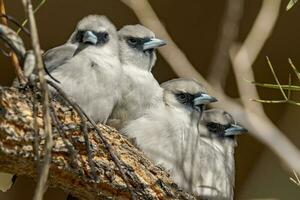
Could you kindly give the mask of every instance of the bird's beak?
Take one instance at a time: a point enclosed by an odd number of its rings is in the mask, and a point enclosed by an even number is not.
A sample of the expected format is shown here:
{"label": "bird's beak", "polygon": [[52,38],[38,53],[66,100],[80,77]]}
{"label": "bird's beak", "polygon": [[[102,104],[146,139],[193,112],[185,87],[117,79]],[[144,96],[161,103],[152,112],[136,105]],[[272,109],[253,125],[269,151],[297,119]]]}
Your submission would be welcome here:
{"label": "bird's beak", "polygon": [[84,34],[82,39],[83,43],[87,43],[95,45],[96,43],[97,45],[98,40],[97,36],[91,31],[86,31]]}
{"label": "bird's beak", "polygon": [[225,136],[233,136],[243,134],[243,133],[247,133],[248,131],[248,130],[239,125],[235,124],[231,124],[231,126],[225,130]]}
{"label": "bird's beak", "polygon": [[151,39],[143,44],[143,51],[146,51],[151,49],[155,49],[162,46],[166,45],[166,42],[160,39],[155,38],[151,38]]}
{"label": "bird's beak", "polygon": [[206,104],[214,102],[218,101],[217,100],[216,98],[204,93],[200,93],[202,94],[200,95],[195,98],[194,99],[193,101],[195,106],[203,105]]}

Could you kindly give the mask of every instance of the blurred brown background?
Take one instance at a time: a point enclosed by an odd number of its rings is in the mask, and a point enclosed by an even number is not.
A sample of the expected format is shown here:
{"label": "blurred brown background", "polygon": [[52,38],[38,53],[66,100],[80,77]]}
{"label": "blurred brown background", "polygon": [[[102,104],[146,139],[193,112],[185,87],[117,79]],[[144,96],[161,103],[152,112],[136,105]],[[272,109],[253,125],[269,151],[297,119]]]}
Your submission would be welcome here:
{"label": "blurred brown background", "polygon": [[[172,0],[150,0],[151,4],[175,41],[202,75],[205,75],[211,62],[215,47],[215,43],[218,35],[226,1],[208,1],[190,0],[186,1]],[[239,138],[239,145],[236,151],[236,166],[237,170],[236,177],[236,199],[279,199],[296,200],[300,199],[300,188],[288,180],[291,174],[287,172],[278,159],[265,147],[250,136],[243,136]],[[36,15],[39,30],[41,46],[45,50],[61,44],[67,39],[74,28],[78,20],[89,14],[100,14],[107,15],[115,24],[119,28],[127,24],[134,24],[139,23],[133,12],[118,0],[48,0]],[[296,66],[300,67],[300,58],[298,54],[300,46],[299,36],[300,32],[300,3],[287,13],[284,8],[289,1],[285,0],[282,5],[280,16],[271,37],[267,42],[254,65],[256,81],[274,83],[273,78],[265,60],[265,56],[269,56],[282,83],[287,83],[289,69],[287,59],[292,58]],[[300,147],[299,119],[300,113],[300,107],[274,104],[264,106],[268,115],[290,139]],[[35,183],[31,180],[24,178],[19,178],[12,190],[6,193],[0,193],[0,200],[9,200],[20,199],[24,200],[31,199],[34,189]],[[239,41],[243,41],[251,26],[261,4],[261,0],[251,1],[245,1],[244,15],[242,20]],[[0,85],[10,85],[15,75],[8,58],[0,54]],[[161,82],[177,77],[160,56],[154,71],[155,77]],[[22,22],[25,17],[21,1],[5,0],[7,13]],[[237,91],[232,72],[228,77],[226,88],[230,96],[237,97]],[[282,97],[278,91],[260,89],[261,99],[277,99]],[[45,199],[64,199],[65,195],[62,191],[49,189]],[[27,35],[22,35],[29,48]],[[300,99],[298,94],[294,94],[294,98]],[[36,5],[39,1],[33,1]]]}

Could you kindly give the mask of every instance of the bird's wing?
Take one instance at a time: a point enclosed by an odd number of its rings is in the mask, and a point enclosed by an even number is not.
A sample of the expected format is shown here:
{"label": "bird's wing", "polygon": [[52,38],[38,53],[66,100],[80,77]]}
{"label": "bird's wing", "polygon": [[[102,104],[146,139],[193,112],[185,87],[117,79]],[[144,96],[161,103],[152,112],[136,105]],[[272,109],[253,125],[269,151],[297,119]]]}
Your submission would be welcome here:
{"label": "bird's wing", "polygon": [[51,49],[44,53],[43,56],[45,66],[48,72],[52,72],[59,66],[63,64],[71,58],[74,54],[76,50],[76,46],[71,44],[65,44]]}

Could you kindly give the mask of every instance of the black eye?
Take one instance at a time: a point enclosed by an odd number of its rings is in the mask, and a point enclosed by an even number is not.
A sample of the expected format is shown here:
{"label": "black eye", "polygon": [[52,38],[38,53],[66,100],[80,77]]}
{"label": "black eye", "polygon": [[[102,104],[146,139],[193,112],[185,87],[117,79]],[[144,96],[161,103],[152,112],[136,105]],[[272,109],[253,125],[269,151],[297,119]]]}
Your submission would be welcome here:
{"label": "black eye", "polygon": [[103,32],[103,36],[104,40],[108,41],[107,40],[109,39],[109,35],[106,31],[104,34]]}
{"label": "black eye", "polygon": [[137,39],[133,38],[129,38],[128,40],[128,44],[129,43],[133,45],[137,44]]}
{"label": "black eye", "polygon": [[179,102],[185,104],[189,102],[189,95],[185,93],[178,93],[180,94],[176,94],[176,97]]}
{"label": "black eye", "polygon": [[206,125],[209,131],[215,133],[220,133],[224,131],[225,130],[223,126],[221,124],[210,122],[208,122],[207,125]]}

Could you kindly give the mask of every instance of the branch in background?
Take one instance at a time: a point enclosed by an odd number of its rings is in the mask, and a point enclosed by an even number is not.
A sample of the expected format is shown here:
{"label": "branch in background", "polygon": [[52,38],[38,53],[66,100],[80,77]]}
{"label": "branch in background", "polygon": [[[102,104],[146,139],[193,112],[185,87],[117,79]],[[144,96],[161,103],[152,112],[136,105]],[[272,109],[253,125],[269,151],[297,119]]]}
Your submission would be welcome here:
{"label": "branch in background", "polygon": [[53,144],[52,132],[50,112],[49,93],[48,86],[45,79],[44,74],[45,76],[44,65],[42,59],[40,46],[37,29],[33,11],[32,6],[31,0],[23,0],[24,7],[29,19],[30,28],[32,43],[33,51],[35,56],[36,62],[36,68],[38,73],[39,81],[41,85],[41,89],[43,105],[43,118],[45,134],[46,139],[45,140],[45,144],[46,148],[45,153],[42,164],[40,170],[39,178],[35,192],[33,200],[41,200],[46,189],[46,185],[48,177],[50,164],[51,160],[51,152]]}
{"label": "branch in background", "polygon": [[265,115],[262,105],[248,101],[251,99],[259,99],[259,95],[255,86],[243,80],[243,78],[249,80],[255,80],[253,71],[252,66],[262,48],[267,40],[271,34],[277,20],[279,13],[281,1],[279,0],[264,0],[260,10],[251,29],[244,42],[241,46],[236,54],[231,53],[231,58],[234,71],[238,88],[241,98],[243,104],[249,109],[261,115]]}
{"label": "branch in background", "polygon": [[244,0],[227,0],[226,10],[222,21],[222,27],[220,32],[219,37],[216,43],[216,49],[212,59],[212,62],[209,68],[210,73],[207,78],[210,84],[211,84],[215,87],[224,88],[226,81],[227,76],[230,68],[229,55],[229,50],[238,37],[239,33],[239,26],[243,15],[244,5]]}
{"label": "branch in background", "polygon": [[[11,56],[12,63],[15,69],[16,74],[18,79],[21,84],[25,84],[27,81],[26,77],[24,75],[23,71],[21,69],[19,61],[15,53],[14,52],[10,52]],[[4,2],[4,0],[0,0],[0,9],[1,15],[6,15],[5,7]],[[6,18],[1,17],[1,24],[6,25],[7,27],[7,22]]]}
{"label": "branch in background", "polygon": [[147,0],[141,0],[137,1],[133,0],[119,0],[122,2],[134,11],[141,23],[152,30],[157,36],[162,38],[167,41],[168,45],[160,48],[158,50],[172,68],[177,75],[181,77],[194,78],[201,81],[201,82],[206,83],[205,79],[200,75],[190,62],[184,53],[180,49],[173,40],[163,25]]}
{"label": "branch in background", "polygon": [[[208,90],[211,94],[218,98],[219,102],[212,105],[213,106],[223,109],[231,113],[238,121],[240,123],[247,128],[254,137],[267,146],[291,168],[296,170],[296,172],[300,173],[300,153],[296,146],[276,127],[270,119],[259,114],[247,108],[242,106],[236,101],[225,95],[223,91],[212,87],[192,65],[181,50],[177,46],[171,38],[153,10],[151,6],[147,0],[141,0],[137,1],[131,0],[120,0],[125,4],[130,8],[131,8],[141,22],[143,24],[155,32],[159,36],[168,41],[168,45],[159,49],[159,51],[178,76],[182,77],[193,78],[201,82]],[[275,5],[271,5],[271,9],[281,3],[277,0],[275,1],[271,1]],[[270,3],[270,1],[270,0],[264,0],[264,3]],[[253,52],[253,57],[259,53],[257,52]],[[261,41],[263,45],[266,42]],[[277,17],[276,13],[273,17]],[[260,50],[259,48],[255,48],[256,50]]]}
{"label": "branch in background", "polygon": [[[50,166],[50,175],[48,180],[51,187],[60,188],[66,192],[80,199],[88,200],[103,199],[112,199],[123,200],[132,199],[119,169],[111,157],[105,146],[99,138],[94,127],[88,127],[88,135],[90,143],[93,147],[92,152],[96,175],[99,177],[99,182],[95,183],[91,176],[91,169],[88,162],[88,154],[86,150],[85,141],[80,127],[82,122],[80,117],[72,106],[61,104],[59,100],[51,103],[61,123],[61,127],[65,132],[65,137],[59,134],[59,130],[53,125],[53,140],[52,160]],[[37,92],[22,88],[21,89],[0,87],[0,153],[0,171],[33,177],[37,179],[38,175],[34,166],[35,159],[34,140],[36,136],[34,124],[34,118],[32,98],[36,95],[41,95],[39,91]],[[165,171],[151,163],[142,152],[135,147],[124,137],[114,129],[104,125],[100,125],[96,128],[100,129],[105,139],[112,147],[120,157],[122,162],[122,166],[130,182],[134,187],[138,199],[144,200],[149,199],[175,199],[192,200],[196,198],[178,189]],[[44,145],[46,138],[43,122],[43,104],[37,103],[37,124],[39,131],[39,141],[38,150],[40,155],[44,155],[46,147]],[[75,159],[70,154],[65,139],[77,149]],[[77,171],[73,164],[74,162],[79,166],[83,173]]]}

